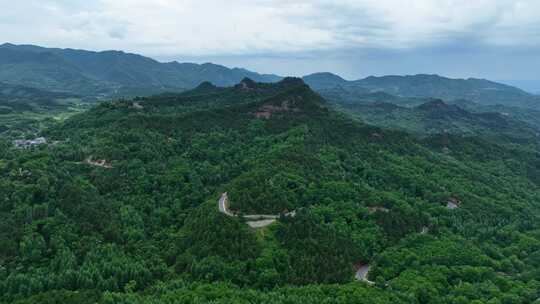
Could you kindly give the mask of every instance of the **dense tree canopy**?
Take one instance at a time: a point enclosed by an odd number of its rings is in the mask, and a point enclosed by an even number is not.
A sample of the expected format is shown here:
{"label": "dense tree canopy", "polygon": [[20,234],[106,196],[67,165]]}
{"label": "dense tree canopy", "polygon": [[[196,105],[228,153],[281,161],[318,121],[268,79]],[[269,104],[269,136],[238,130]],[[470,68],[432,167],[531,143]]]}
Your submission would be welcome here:
{"label": "dense tree canopy", "polygon": [[[362,303],[535,303],[540,296],[540,226],[539,154],[535,143],[494,142],[489,139],[442,135],[420,140],[403,132],[389,131],[362,124],[328,108],[326,103],[299,80],[287,79],[275,85],[246,82],[231,88],[203,86],[186,93],[104,103],[43,131],[44,136],[59,143],[23,150],[12,149],[8,141],[0,142],[0,302],[11,303]],[[254,230],[246,224],[245,214],[282,214],[276,223]],[[222,192],[228,192],[232,209],[241,216],[231,217],[218,212],[217,201]],[[373,285],[353,280],[357,266],[371,264],[368,276]],[[449,201],[456,202],[456,209],[446,208]],[[296,216],[283,216],[294,209]]]}

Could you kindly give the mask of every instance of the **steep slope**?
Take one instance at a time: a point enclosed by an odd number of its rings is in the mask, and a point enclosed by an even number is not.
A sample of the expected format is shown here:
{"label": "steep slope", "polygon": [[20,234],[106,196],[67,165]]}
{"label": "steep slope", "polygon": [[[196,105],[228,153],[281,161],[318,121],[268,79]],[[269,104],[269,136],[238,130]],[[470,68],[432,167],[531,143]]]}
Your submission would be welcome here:
{"label": "steep slope", "polygon": [[[40,134],[60,143],[22,151],[8,148],[8,143],[0,142],[0,245],[0,300],[8,303],[72,297],[92,302],[129,302],[306,303],[335,302],[426,303],[485,302],[508,299],[526,303],[538,298],[540,232],[540,155],[534,147],[455,136],[436,137],[420,140],[403,132],[389,131],[357,122],[331,109],[326,102],[299,79],[287,78],[277,84],[265,84],[246,79],[234,87],[220,88],[206,83],[189,92],[104,103]],[[244,222],[242,214],[282,213],[296,209],[295,216],[283,217],[264,229],[253,230]],[[357,267],[370,263],[369,279],[377,283],[373,286],[353,281]],[[232,208],[240,215],[232,218],[219,212],[218,199],[226,191]],[[449,200],[459,208],[446,208]]]}
{"label": "steep slope", "polygon": [[266,82],[278,81],[280,77],[273,75],[262,75],[242,69],[230,69],[222,66],[209,63],[200,65],[188,63],[161,63],[143,56],[116,51],[93,52],[89,51],[69,49],[43,48],[37,46],[4,44],[0,46],[0,80],[7,83],[24,85],[52,91],[63,91],[80,94],[96,96],[127,95],[147,95],[169,90],[176,91],[192,88],[204,81],[210,81],[221,86],[231,86],[245,77],[250,77],[257,81]]}

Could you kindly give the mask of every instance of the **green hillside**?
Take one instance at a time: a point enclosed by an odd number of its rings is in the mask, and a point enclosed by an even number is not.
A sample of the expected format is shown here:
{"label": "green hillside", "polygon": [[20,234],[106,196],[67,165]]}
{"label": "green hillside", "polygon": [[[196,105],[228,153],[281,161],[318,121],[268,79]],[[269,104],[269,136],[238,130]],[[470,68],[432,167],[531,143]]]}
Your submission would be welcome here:
{"label": "green hillside", "polygon": [[[403,132],[389,131],[357,122],[336,111],[299,79],[287,78],[276,84],[261,84],[245,79],[234,87],[218,88],[206,82],[192,91],[126,101],[107,102],[44,131],[41,135],[59,143],[26,150],[13,149],[10,142],[0,141],[0,303],[467,303],[533,303],[540,295],[540,154],[535,146],[452,135],[436,135],[422,140]],[[278,214],[295,210],[295,216],[282,216],[266,228],[250,229],[243,214]],[[223,191],[229,194],[230,208],[240,215],[235,217],[218,212],[218,200]],[[355,270],[364,263],[371,266],[367,279],[374,284],[354,280]],[[446,207],[451,201],[457,208]]]}

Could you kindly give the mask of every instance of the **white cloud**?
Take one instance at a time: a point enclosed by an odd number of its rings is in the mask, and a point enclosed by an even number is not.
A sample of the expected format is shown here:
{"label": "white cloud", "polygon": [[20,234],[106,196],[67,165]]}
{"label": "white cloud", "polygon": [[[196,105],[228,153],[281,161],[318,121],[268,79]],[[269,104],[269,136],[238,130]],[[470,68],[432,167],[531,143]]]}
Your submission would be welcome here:
{"label": "white cloud", "polygon": [[177,54],[192,55],[279,53],[355,48],[409,49],[449,44],[464,41],[493,46],[540,45],[540,38],[537,34],[540,26],[540,0],[367,0],[345,1],[315,0],[232,0],[228,1],[206,0],[112,0],[81,1],[53,0],[26,0],[16,1],[0,0],[0,7],[5,8],[0,13],[0,37],[14,43],[32,43],[53,46],[76,47],[92,49],[122,49],[157,56]]}

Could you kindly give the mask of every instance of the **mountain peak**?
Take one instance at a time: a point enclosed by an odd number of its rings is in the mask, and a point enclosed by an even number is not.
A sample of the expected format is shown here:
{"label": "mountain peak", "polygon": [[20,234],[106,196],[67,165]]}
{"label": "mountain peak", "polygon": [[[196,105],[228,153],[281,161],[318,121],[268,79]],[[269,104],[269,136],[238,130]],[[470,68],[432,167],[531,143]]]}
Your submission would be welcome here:
{"label": "mountain peak", "polygon": [[244,90],[252,90],[257,89],[258,86],[256,82],[249,78],[248,77],[244,77],[235,87]]}
{"label": "mountain peak", "polygon": [[347,81],[339,76],[328,72],[323,72],[321,73],[316,73],[308,75],[303,77],[303,80],[309,85],[315,89],[325,89],[334,88],[338,86],[341,86],[347,83]]}
{"label": "mountain peak", "polygon": [[347,81],[338,75],[328,72],[317,72],[319,73],[315,73],[307,75],[302,78],[306,79],[310,79],[315,80],[315,79],[322,80],[331,80],[339,82],[343,82]]}
{"label": "mountain peak", "polygon": [[208,81],[205,81],[201,83],[192,91],[203,92],[210,92],[215,90],[219,88],[212,83]]}
{"label": "mountain peak", "polygon": [[293,77],[286,77],[277,83],[283,86],[296,86],[305,85],[305,82],[301,79],[303,78]]}
{"label": "mountain peak", "polygon": [[285,89],[276,95],[266,99],[254,114],[258,118],[263,118],[267,119],[276,114],[285,114],[287,113],[295,115],[317,112],[324,108],[324,100],[299,78],[294,78],[290,77],[277,84],[286,85]]}

